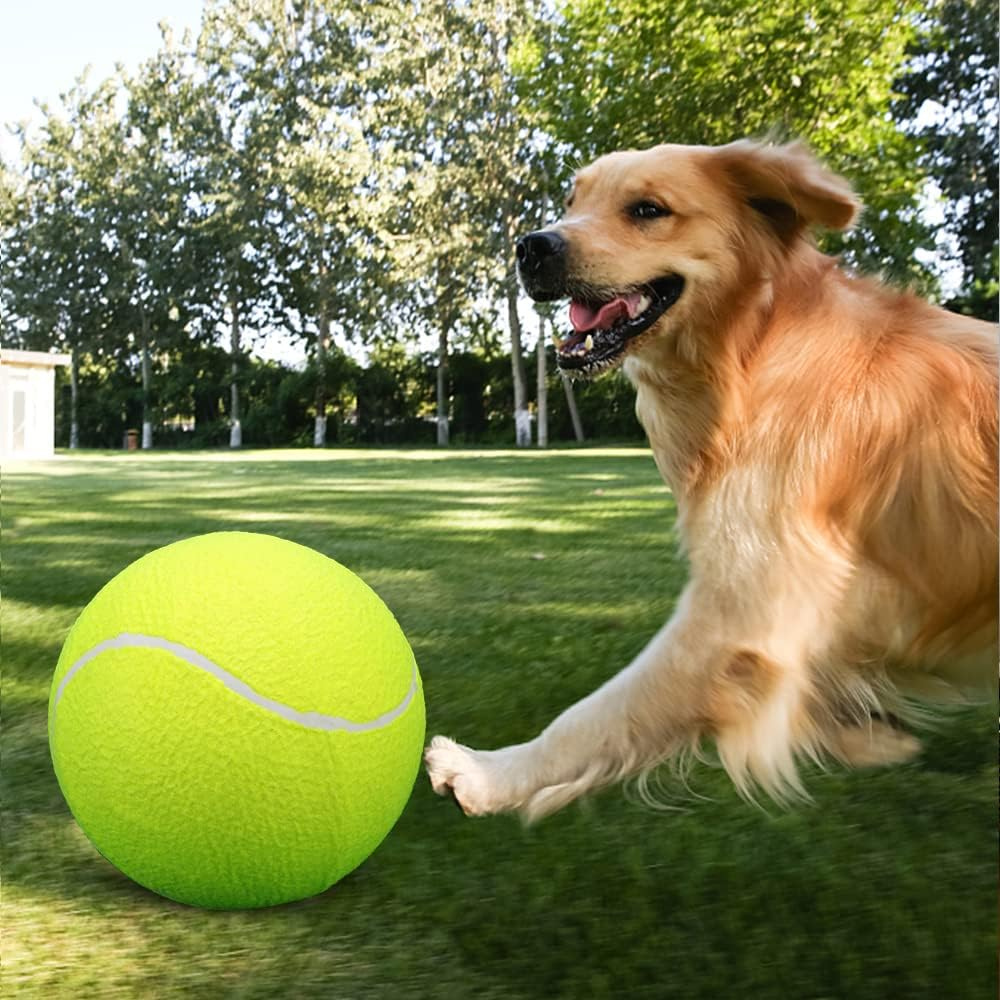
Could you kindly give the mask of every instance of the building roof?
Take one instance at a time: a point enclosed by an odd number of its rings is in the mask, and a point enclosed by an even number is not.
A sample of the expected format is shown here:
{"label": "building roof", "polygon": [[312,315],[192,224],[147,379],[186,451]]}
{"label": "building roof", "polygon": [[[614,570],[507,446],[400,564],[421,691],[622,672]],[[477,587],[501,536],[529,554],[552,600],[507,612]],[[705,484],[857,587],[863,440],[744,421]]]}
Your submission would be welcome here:
{"label": "building roof", "polygon": [[0,349],[0,364],[5,364],[35,367],[54,367],[58,365],[69,365],[71,361],[71,355],[63,353],[49,353],[37,351],[27,351],[7,349]]}

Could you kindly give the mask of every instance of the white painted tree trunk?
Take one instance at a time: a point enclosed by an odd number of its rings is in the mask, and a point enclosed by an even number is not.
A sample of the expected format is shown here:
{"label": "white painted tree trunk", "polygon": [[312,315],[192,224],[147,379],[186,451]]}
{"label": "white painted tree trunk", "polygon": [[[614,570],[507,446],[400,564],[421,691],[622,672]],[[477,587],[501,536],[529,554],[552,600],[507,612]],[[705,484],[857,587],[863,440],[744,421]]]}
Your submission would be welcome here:
{"label": "white painted tree trunk", "polygon": [[238,305],[234,296],[230,301],[231,311],[231,342],[230,431],[229,448],[238,448],[242,446],[242,435],[239,390],[237,380],[239,369],[240,333]]}
{"label": "white painted tree trunk", "polygon": [[[327,420],[327,402],[326,385],[327,351],[330,340],[330,324],[325,297],[320,306],[319,328],[316,347],[317,383],[315,400],[316,408],[313,441],[314,448],[326,446]],[[321,274],[325,277],[325,268],[321,268]]]}
{"label": "white painted tree trunk", "polygon": [[508,314],[511,342],[511,358],[514,394],[515,439],[517,447],[529,447],[531,443],[531,417],[527,404],[526,376],[523,358],[520,321],[517,309],[517,284],[516,279],[512,274],[507,281],[507,296]]}
{"label": "white painted tree trunk", "polygon": [[327,423],[327,417],[317,414],[315,419],[313,441],[314,447],[322,447],[326,445]]}
{"label": "white painted tree trunk", "polygon": [[537,404],[537,421],[536,440],[539,448],[546,448],[548,444],[547,403],[547,356],[546,323],[545,317],[539,313],[539,331],[537,349],[537,379],[536,392]]}
{"label": "white painted tree trunk", "polygon": [[449,331],[446,323],[442,322],[439,339],[436,380],[437,400],[437,446],[448,446],[450,440],[449,413],[448,380]]}
{"label": "white painted tree trunk", "polygon": [[151,357],[149,341],[150,337],[149,322],[144,308],[140,306],[141,316],[142,349],[141,356],[142,406],[142,431],[141,446],[144,451],[153,448],[153,439],[151,405]]}
{"label": "white painted tree trunk", "polygon": [[74,450],[79,448],[78,396],[78,356],[75,346],[71,351],[70,378],[70,422],[69,449]]}

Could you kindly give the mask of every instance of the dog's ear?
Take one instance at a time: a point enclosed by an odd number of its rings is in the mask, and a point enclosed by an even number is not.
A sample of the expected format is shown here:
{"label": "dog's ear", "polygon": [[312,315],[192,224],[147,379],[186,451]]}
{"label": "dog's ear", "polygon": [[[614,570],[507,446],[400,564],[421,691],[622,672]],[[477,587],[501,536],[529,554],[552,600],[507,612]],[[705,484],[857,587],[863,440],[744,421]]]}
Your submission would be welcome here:
{"label": "dog's ear", "polygon": [[859,213],[861,204],[846,180],[824,168],[803,143],[775,146],[763,145],[746,139],[716,148],[714,152],[716,160],[741,196],[756,211],[764,216],[783,239],[790,239],[807,226],[818,225],[837,230],[847,229]]}

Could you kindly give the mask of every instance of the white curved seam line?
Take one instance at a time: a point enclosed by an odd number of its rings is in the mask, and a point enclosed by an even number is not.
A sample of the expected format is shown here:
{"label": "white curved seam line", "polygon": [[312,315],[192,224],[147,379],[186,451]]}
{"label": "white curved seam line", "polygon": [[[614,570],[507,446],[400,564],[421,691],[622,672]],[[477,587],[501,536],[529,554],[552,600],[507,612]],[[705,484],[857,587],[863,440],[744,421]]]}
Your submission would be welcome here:
{"label": "white curved seam line", "polygon": [[88,663],[107,650],[129,648],[150,648],[167,652],[214,677],[236,694],[261,708],[298,725],[323,731],[345,731],[355,733],[369,732],[388,725],[404,713],[416,694],[418,685],[417,670],[415,663],[408,692],[398,705],[369,722],[358,722],[317,712],[302,712],[290,706],[262,695],[238,678],[194,649],[161,637],[126,632],[97,644],[78,658],[63,677],[56,691],[54,707],[58,705],[70,680]]}

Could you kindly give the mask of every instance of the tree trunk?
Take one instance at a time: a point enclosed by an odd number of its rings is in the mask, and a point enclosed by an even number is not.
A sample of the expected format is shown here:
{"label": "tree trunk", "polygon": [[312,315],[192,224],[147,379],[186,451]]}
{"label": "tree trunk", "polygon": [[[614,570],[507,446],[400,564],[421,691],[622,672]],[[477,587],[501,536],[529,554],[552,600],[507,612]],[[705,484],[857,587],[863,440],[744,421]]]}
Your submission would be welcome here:
{"label": "tree trunk", "polygon": [[447,446],[450,440],[449,425],[448,368],[450,321],[442,319],[439,338],[436,379],[437,399],[437,446]]}
{"label": "tree trunk", "polygon": [[71,360],[70,367],[70,414],[69,449],[74,450],[79,449],[78,395],[79,383],[78,369],[79,365],[77,348],[73,346],[70,353]]}
{"label": "tree trunk", "polygon": [[240,414],[240,403],[238,383],[238,377],[240,366],[240,339],[239,308],[235,296],[230,298],[231,320],[231,375],[230,398],[230,448],[238,448],[242,446],[242,432]]}
{"label": "tree trunk", "polygon": [[321,304],[316,352],[317,382],[315,399],[316,411],[313,441],[314,447],[322,447],[326,446],[327,420],[326,369],[327,352],[330,336],[330,325],[327,306],[325,300]]}
{"label": "tree trunk", "polygon": [[537,446],[545,449],[548,445],[547,408],[547,357],[546,320],[544,315],[539,314],[539,331],[537,349]]}
{"label": "tree trunk", "polygon": [[[548,444],[547,401],[547,354],[548,344],[546,336],[546,314],[538,312],[539,332],[537,350],[537,443],[540,448],[546,448]],[[550,201],[547,192],[542,203],[542,212],[538,228],[542,228],[547,224],[550,207]],[[543,191],[548,192],[548,174],[543,168]],[[512,242],[514,235],[509,232]]]}
{"label": "tree trunk", "polygon": [[150,334],[148,317],[145,309],[140,306],[141,340],[141,371],[142,393],[142,428],[141,447],[145,450],[151,449],[153,445],[151,396],[151,375]]}
{"label": "tree trunk", "polygon": [[509,276],[506,290],[511,343],[511,358],[514,394],[515,439],[517,447],[528,447],[531,443],[531,420],[527,405],[526,377],[521,340],[521,328],[517,308],[517,285],[515,277]]}
{"label": "tree trunk", "polygon": [[562,380],[568,407],[574,431],[575,438],[578,443],[582,443],[585,439],[582,425],[576,403],[571,378],[564,373],[561,373]]}

